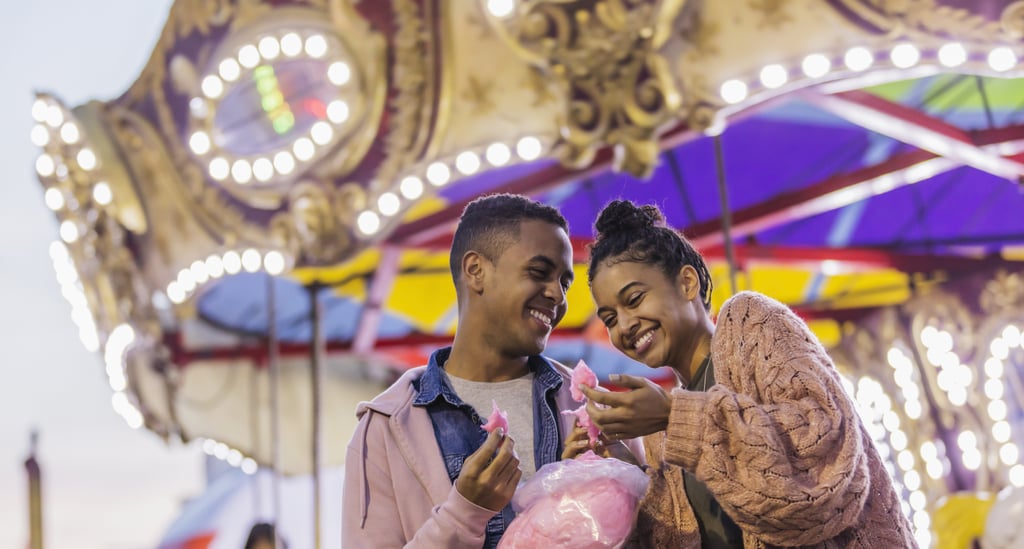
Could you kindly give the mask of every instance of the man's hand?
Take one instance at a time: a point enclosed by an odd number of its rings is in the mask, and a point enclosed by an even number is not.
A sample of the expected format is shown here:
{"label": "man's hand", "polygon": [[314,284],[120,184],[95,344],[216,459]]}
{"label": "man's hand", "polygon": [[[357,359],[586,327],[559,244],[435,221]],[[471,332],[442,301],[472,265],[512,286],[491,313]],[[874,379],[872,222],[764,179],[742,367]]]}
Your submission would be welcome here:
{"label": "man's hand", "polygon": [[522,474],[519,468],[519,460],[514,453],[514,441],[499,428],[489,434],[482,446],[467,458],[463,465],[460,475],[456,481],[456,488],[461,495],[478,506],[498,512],[510,502]]}
{"label": "man's hand", "polygon": [[585,387],[581,388],[588,398],[587,410],[593,423],[597,425],[605,436],[612,440],[618,440],[640,437],[666,429],[671,408],[671,397],[660,387],[648,379],[620,374],[617,379],[613,379],[618,385],[630,389],[625,392],[604,392]]}

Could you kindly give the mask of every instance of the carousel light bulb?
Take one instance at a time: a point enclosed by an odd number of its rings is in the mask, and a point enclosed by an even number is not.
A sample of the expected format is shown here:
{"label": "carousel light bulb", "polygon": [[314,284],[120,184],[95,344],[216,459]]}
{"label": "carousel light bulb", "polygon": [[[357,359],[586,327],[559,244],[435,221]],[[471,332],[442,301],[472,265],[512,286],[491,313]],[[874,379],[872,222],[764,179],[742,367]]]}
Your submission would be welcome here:
{"label": "carousel light bulb", "polygon": [[52,105],[48,107],[45,121],[50,127],[55,128],[59,127],[64,121],[63,110],[57,105]]}
{"label": "carousel light bulb", "polygon": [[389,217],[397,213],[400,209],[401,204],[398,196],[390,192],[384,192],[378,199],[378,209],[382,215]]}
{"label": "carousel light bulb", "polygon": [[920,59],[920,52],[913,44],[907,43],[902,43],[893,47],[890,53],[891,62],[898,68],[904,69],[909,68],[917,64]]}
{"label": "carousel light bulb", "polygon": [[812,54],[805,57],[801,64],[801,68],[804,74],[810,78],[817,78],[826,75],[831,69],[831,62],[829,58],[822,54]]}
{"label": "carousel light bulb", "polygon": [[280,53],[281,49],[280,43],[274,36],[266,36],[261,39],[258,44],[259,53],[264,59],[271,60],[276,59]]}
{"label": "carousel light bulb", "polygon": [[909,498],[909,502],[912,509],[919,511],[925,508],[927,501],[924,493],[918,490],[910,492]]}
{"label": "carousel light bulb", "polygon": [[905,471],[913,469],[915,462],[913,453],[908,450],[904,450],[899,452],[897,456],[897,463],[901,469],[901,470]]}
{"label": "carousel light bulb", "polygon": [[902,430],[894,430],[890,436],[890,443],[893,449],[897,451],[902,451],[906,449],[907,445],[907,438],[905,434]]}
{"label": "carousel light bulb", "polygon": [[227,160],[222,157],[217,157],[212,159],[207,170],[212,178],[217,181],[222,181],[227,178],[230,172],[230,166]]}
{"label": "carousel light bulb", "polygon": [[948,331],[940,330],[936,334],[936,343],[935,348],[942,353],[947,353],[952,351],[953,347],[953,337]]}
{"label": "carousel light bulb", "polygon": [[246,457],[242,461],[241,465],[241,469],[245,474],[250,475],[255,474],[258,470],[258,465],[256,461],[251,458]]}
{"label": "carousel light bulb", "polygon": [[476,173],[480,167],[480,160],[477,154],[471,151],[464,151],[457,156],[455,162],[456,169],[461,173],[465,175],[471,175]]}
{"label": "carousel light bulb", "polygon": [[44,147],[49,143],[50,139],[49,131],[42,124],[35,124],[30,133],[30,139],[32,143],[38,147]]}
{"label": "carousel light bulb", "polygon": [[975,448],[977,444],[977,438],[974,432],[968,430],[960,433],[957,438],[958,447],[963,451],[967,451],[968,449]]}
{"label": "carousel light bulb", "polygon": [[[913,522],[916,530],[921,531],[927,531],[931,524],[929,515],[922,510],[914,513],[913,518]],[[927,545],[923,546],[927,548]]]}
{"label": "carousel light bulb", "polygon": [[196,260],[190,265],[189,270],[197,284],[202,284],[208,281],[210,277],[204,261],[200,260]]}
{"label": "carousel light bulb", "polygon": [[364,211],[357,217],[357,227],[363,234],[369,236],[374,234],[380,229],[380,218],[373,211]]}
{"label": "carousel light bulb", "polygon": [[84,147],[79,150],[76,156],[76,160],[79,166],[86,171],[90,171],[97,167],[97,159],[93,151],[89,148]]}
{"label": "carousel light bulb", "polygon": [[230,448],[226,444],[218,442],[214,451],[214,456],[221,460],[225,460],[230,452]]}
{"label": "carousel light bulb", "polygon": [[72,220],[64,220],[59,227],[59,234],[62,240],[67,243],[73,243],[79,239],[79,231],[77,226]]}
{"label": "carousel light bulb", "polygon": [[350,113],[349,108],[346,102],[342,100],[334,100],[327,106],[327,116],[330,121],[335,124],[340,124],[348,120]]}
{"label": "carousel light bulb", "polygon": [[178,283],[186,293],[190,293],[196,288],[197,282],[190,269],[186,267],[179,271],[176,279]]}
{"label": "carousel light bulb", "polygon": [[404,197],[410,200],[414,200],[420,197],[423,193],[423,183],[417,176],[407,176],[400,181],[400,191]]}
{"label": "carousel light bulb", "polygon": [[1004,391],[1004,387],[1002,381],[997,378],[989,378],[984,385],[985,396],[991,400],[1000,399],[1003,397]]}
{"label": "carousel light bulb", "polygon": [[224,268],[223,261],[219,255],[213,254],[209,256],[205,260],[207,271],[211,278],[218,278],[224,275]]}
{"label": "carousel light bulb", "polygon": [[531,136],[527,136],[520,139],[516,145],[516,152],[519,157],[526,161],[531,161],[539,158],[542,152],[542,144],[538,138]]}
{"label": "carousel light bulb", "polygon": [[281,151],[275,154],[273,162],[275,169],[281,174],[286,175],[291,174],[295,167],[295,158],[289,151]]}
{"label": "carousel light bulb", "polygon": [[512,14],[515,8],[515,0],[487,0],[487,9],[490,14],[495,17],[502,18],[506,17]]}
{"label": "carousel light bulb", "polygon": [[245,184],[252,180],[252,168],[248,161],[241,159],[234,162],[231,167],[231,175],[235,182],[241,184]]}
{"label": "carousel light bulb", "polygon": [[48,177],[54,174],[56,166],[53,157],[45,153],[38,156],[35,165],[36,172],[42,177]]}
{"label": "carousel light bulb", "polygon": [[301,37],[297,34],[293,32],[285,35],[281,38],[281,50],[283,54],[289,57],[293,57],[299,54],[302,50],[303,46]]}
{"label": "carousel light bulb", "polygon": [[297,159],[301,161],[306,161],[312,158],[315,152],[315,145],[309,138],[303,137],[296,140],[292,148],[294,154]]}
{"label": "carousel light bulb", "polygon": [[963,386],[955,385],[948,390],[947,396],[951,404],[955,406],[963,406],[967,400],[967,393]]}
{"label": "carousel light bulb", "polygon": [[1017,463],[1019,459],[1019,450],[1016,444],[1010,442],[1002,445],[999,451],[1000,458],[1004,465],[1011,466]]}
{"label": "carousel light bulb", "polygon": [[920,488],[921,482],[920,474],[915,470],[911,470],[906,472],[905,472],[903,480],[904,484],[908,490],[912,491],[916,490]]}
{"label": "carousel light bulb", "polygon": [[741,81],[734,78],[723,83],[720,88],[720,95],[725,102],[731,104],[736,104],[746,99],[748,91],[747,85]]}
{"label": "carousel light bulb", "polygon": [[318,145],[326,145],[333,138],[333,130],[330,124],[324,121],[320,121],[313,124],[310,131],[311,137],[314,143]]}
{"label": "carousel light bulb", "polygon": [[73,122],[68,121],[62,125],[60,131],[60,137],[65,143],[74,144],[78,142],[80,138],[80,132],[78,126]]}
{"label": "carousel light bulb", "polygon": [[434,162],[427,167],[426,174],[427,180],[432,184],[436,186],[442,186],[449,182],[451,174],[449,167],[442,162]]}
{"label": "carousel light bulb", "polygon": [[280,274],[284,271],[286,264],[285,258],[281,252],[273,250],[266,253],[263,259],[264,269],[270,274],[275,276]]}
{"label": "carousel light bulb", "polygon": [[101,206],[105,206],[111,203],[112,199],[112,191],[108,183],[104,181],[99,181],[94,185],[92,195],[94,201]]}
{"label": "carousel light bulb", "polygon": [[344,62],[338,61],[331,64],[328,68],[328,78],[335,86],[342,86],[348,83],[351,77],[351,68]]}
{"label": "carousel light bulb", "polygon": [[63,194],[59,189],[52,187],[46,190],[44,194],[44,201],[47,207],[53,211],[56,211],[64,207],[65,203]]}
{"label": "carousel light bulb", "polygon": [[308,37],[305,42],[305,50],[306,54],[313,58],[317,59],[323,56],[327,50],[327,42],[323,35],[315,34]]}
{"label": "carousel light bulb", "polygon": [[223,81],[217,76],[213,75],[209,75],[202,80],[201,89],[205,96],[210,99],[216,99],[220,97],[224,89]]}
{"label": "carousel light bulb", "polygon": [[769,64],[762,68],[760,75],[760,80],[763,86],[769,89],[775,89],[780,87],[788,81],[788,73],[785,67],[779,64]]}
{"label": "carousel light bulb", "polygon": [[192,133],[189,139],[189,146],[193,153],[197,155],[204,155],[210,150],[211,142],[208,133],[200,130]]}
{"label": "carousel light bulb", "polygon": [[501,142],[497,142],[488,146],[485,152],[485,157],[488,162],[495,167],[499,167],[503,166],[509,162],[511,158],[511,152],[508,146]]}
{"label": "carousel light bulb", "polygon": [[208,113],[208,108],[206,100],[200,97],[192,97],[189,102],[189,110],[193,117],[200,119],[202,119],[206,117]]}
{"label": "carousel light bulb", "polygon": [[992,435],[994,440],[1000,443],[1006,443],[1010,438],[1012,433],[1012,429],[1009,423],[1004,420],[994,422],[992,429]]}
{"label": "carousel light bulb", "polygon": [[47,120],[48,110],[48,104],[46,100],[38,97],[33,103],[31,109],[32,118],[37,122],[42,123]]}
{"label": "carousel light bulb", "polygon": [[253,273],[259,270],[262,263],[262,259],[259,252],[252,248],[250,248],[243,251],[241,255],[241,266],[248,272]]}
{"label": "carousel light bulb", "polygon": [[1001,421],[1007,419],[1007,406],[1003,400],[993,400],[989,402],[987,409],[988,414],[993,421]]}
{"label": "carousel light bulb", "polygon": [[242,269],[241,258],[238,252],[234,250],[230,250],[224,253],[222,261],[224,270],[228,274],[237,274]]}
{"label": "carousel light bulb", "polygon": [[1002,377],[1004,370],[1003,364],[1000,359],[993,357],[989,357],[984,364],[984,369],[988,377],[993,378],[998,378]]}
{"label": "carousel light bulb", "polygon": [[1008,324],[1001,333],[1003,339],[1010,348],[1015,347],[1020,345],[1022,335],[1020,330],[1016,325]]}
{"label": "carousel light bulb", "polygon": [[908,418],[916,420],[916,419],[920,418],[922,411],[921,403],[917,400],[908,400],[904,406],[904,410],[908,417]]}
{"label": "carousel light bulb", "polygon": [[955,67],[964,63],[967,59],[967,52],[963,45],[957,42],[953,42],[943,45],[938,51],[938,58],[940,63],[947,67]]}
{"label": "carousel light bulb", "polygon": [[233,58],[225,58],[218,64],[218,73],[223,81],[228,82],[234,82],[240,76],[241,70],[238,62]]}
{"label": "carousel light bulb", "polygon": [[216,447],[216,441],[209,439],[203,439],[202,444],[202,448],[203,452],[207,455],[211,455],[212,456]]}
{"label": "carousel light bulb", "polygon": [[1018,464],[1012,467],[1009,472],[1009,479],[1011,483],[1016,487],[1024,487],[1024,465]]}
{"label": "carousel light bulb", "polygon": [[241,47],[238,53],[238,61],[243,67],[251,69],[260,63],[260,54],[256,46],[249,44],[242,47]]}
{"label": "carousel light bulb", "polygon": [[874,62],[874,57],[871,51],[866,48],[861,46],[857,46],[849,49],[844,56],[844,63],[850,70],[859,72],[868,69]]}
{"label": "carousel light bulb", "polygon": [[252,165],[253,174],[256,179],[261,182],[269,181],[274,176],[274,167],[272,161],[266,158],[262,157],[255,160]]}

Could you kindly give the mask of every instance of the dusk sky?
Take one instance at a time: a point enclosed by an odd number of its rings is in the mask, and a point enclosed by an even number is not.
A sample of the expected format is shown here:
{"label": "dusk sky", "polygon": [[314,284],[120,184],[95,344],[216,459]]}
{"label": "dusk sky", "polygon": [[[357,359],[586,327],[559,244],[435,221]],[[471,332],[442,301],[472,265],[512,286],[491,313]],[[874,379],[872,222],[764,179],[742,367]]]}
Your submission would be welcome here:
{"label": "dusk sky", "polygon": [[32,427],[40,429],[39,457],[44,471],[46,547],[65,549],[152,549],[179,510],[182,500],[200,494],[203,484],[202,452],[195,446],[168,445],[147,430],[132,430],[111,407],[111,393],[100,357],[84,350],[70,316],[71,309],[60,293],[48,253],[49,244],[58,237],[56,219],[43,203],[43,193],[32,169],[38,149],[28,140],[33,123],[30,112],[34,90],[51,92],[71,107],[92,99],[107,100],[123,93],[144,66],[167,16],[171,0],[105,0],[98,2],[50,0],[5,3],[5,32],[1,35],[3,76],[0,139],[3,199],[0,203],[0,305],[0,327],[4,356],[0,397],[0,548],[25,548],[28,528],[26,479],[22,468]]}

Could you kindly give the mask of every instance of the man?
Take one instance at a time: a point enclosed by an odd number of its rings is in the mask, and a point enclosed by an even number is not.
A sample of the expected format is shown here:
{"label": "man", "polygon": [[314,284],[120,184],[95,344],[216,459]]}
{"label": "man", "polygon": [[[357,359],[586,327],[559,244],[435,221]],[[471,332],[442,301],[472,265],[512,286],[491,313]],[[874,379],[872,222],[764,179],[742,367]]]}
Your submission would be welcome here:
{"label": "man", "polygon": [[[543,465],[560,459],[563,438],[572,430],[573,418],[559,413],[576,407],[569,393],[569,369],[540,355],[552,330],[566,313],[566,292],[573,280],[572,251],[565,219],[555,209],[523,197],[504,194],[476,199],[465,208],[452,242],[450,264],[458,301],[458,326],[453,345],[434,352],[427,365],[410,370],[374,401],[357,406],[359,423],[347,450],[343,507],[343,545],[347,548],[421,547],[440,548],[494,548],[514,515],[509,505],[517,483]],[[509,433],[483,431],[481,425],[492,410],[492,401],[509,413]]]}

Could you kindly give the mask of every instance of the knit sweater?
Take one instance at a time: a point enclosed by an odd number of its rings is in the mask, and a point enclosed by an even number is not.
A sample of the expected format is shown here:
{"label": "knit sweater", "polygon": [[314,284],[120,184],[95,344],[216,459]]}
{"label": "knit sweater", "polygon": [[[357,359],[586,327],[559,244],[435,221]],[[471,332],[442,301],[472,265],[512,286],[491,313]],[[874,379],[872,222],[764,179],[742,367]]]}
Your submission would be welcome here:
{"label": "knit sweater", "polygon": [[745,291],[728,300],[720,312],[710,348],[717,384],[706,392],[673,391],[668,430],[644,438],[651,482],[639,514],[634,546],[700,548],[698,525],[684,491],[682,467],[704,482],[722,506],[743,531],[745,548],[785,546],[880,549],[917,547],[891,480],[828,355],[806,325],[784,305],[763,295]]}

